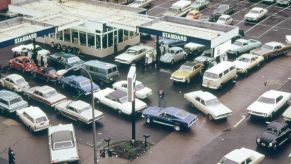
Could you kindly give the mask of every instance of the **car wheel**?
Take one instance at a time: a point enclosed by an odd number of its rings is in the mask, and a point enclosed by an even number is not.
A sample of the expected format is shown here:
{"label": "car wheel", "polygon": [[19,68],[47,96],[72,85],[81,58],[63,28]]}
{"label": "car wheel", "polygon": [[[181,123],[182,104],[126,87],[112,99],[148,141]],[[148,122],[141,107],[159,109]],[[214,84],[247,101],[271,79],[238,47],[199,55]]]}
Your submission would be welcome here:
{"label": "car wheel", "polygon": [[212,115],[208,114],[208,118],[211,122],[213,119]]}
{"label": "car wheel", "polygon": [[31,133],[33,133],[33,129],[29,126],[28,128]]}
{"label": "car wheel", "polygon": [[257,65],[257,67],[260,67],[261,65],[260,61]]}
{"label": "car wheel", "polygon": [[174,64],[174,60],[172,60],[171,62],[172,66]]}
{"label": "car wheel", "polygon": [[118,114],[121,115],[122,113],[122,111],[120,110],[118,110]]}
{"label": "car wheel", "polygon": [[152,123],[152,119],[148,117],[146,119],[146,123],[151,124]]}
{"label": "car wheel", "polygon": [[55,43],[53,42],[51,42],[50,46],[52,47],[50,48],[55,48]]}
{"label": "car wheel", "polygon": [[273,149],[275,152],[278,148],[277,144],[274,144]]}
{"label": "car wheel", "polygon": [[99,99],[95,99],[96,104],[100,104],[100,100]]}
{"label": "car wheel", "polygon": [[175,131],[180,131],[181,129],[179,125],[175,125],[174,127]]}

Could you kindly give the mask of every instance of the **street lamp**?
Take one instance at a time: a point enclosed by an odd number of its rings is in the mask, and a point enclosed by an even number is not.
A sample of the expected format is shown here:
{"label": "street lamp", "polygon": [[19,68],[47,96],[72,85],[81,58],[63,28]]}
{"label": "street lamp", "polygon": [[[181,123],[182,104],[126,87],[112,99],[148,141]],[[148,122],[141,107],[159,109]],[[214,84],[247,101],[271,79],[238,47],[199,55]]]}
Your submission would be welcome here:
{"label": "street lamp", "polygon": [[96,144],[96,130],[95,119],[95,115],[94,108],[95,108],[94,104],[93,87],[93,82],[91,74],[88,71],[88,70],[81,66],[77,66],[79,67],[72,67],[68,69],[64,70],[61,70],[57,71],[57,75],[60,76],[64,76],[64,74],[65,74],[71,70],[80,69],[82,69],[88,76],[90,80],[91,86],[91,102],[92,110],[92,114],[93,122],[92,120],[93,136],[93,146],[94,160],[94,164],[97,164],[98,163],[97,159],[96,150],[97,149]]}

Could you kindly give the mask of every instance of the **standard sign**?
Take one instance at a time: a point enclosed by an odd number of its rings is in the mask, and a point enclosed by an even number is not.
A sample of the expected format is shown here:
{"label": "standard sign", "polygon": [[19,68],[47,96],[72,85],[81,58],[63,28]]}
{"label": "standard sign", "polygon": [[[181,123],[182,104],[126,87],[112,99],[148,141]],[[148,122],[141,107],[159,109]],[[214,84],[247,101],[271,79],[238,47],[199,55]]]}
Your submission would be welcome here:
{"label": "standard sign", "polygon": [[162,35],[162,37],[176,40],[185,41],[186,42],[187,41],[187,37],[182,35],[175,34],[171,33],[163,32]]}
{"label": "standard sign", "polygon": [[128,90],[127,94],[128,98],[128,102],[133,102],[134,100],[135,89],[136,73],[136,68],[135,66],[131,66],[128,73],[127,78],[127,85]]}
{"label": "standard sign", "polygon": [[16,44],[26,41],[37,38],[37,33],[34,33],[27,35],[19,37],[19,38],[14,39],[14,43]]}

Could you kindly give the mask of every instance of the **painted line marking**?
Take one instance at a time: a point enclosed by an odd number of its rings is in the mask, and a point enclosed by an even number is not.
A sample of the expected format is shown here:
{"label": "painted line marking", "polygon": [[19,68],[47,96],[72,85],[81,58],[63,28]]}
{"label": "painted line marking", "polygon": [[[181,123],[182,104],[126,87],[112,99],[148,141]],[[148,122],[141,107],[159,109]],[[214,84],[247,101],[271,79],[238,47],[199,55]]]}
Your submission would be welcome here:
{"label": "painted line marking", "polygon": [[247,117],[247,116],[242,115],[242,119],[237,122],[234,126],[233,128],[235,128],[244,121]]}

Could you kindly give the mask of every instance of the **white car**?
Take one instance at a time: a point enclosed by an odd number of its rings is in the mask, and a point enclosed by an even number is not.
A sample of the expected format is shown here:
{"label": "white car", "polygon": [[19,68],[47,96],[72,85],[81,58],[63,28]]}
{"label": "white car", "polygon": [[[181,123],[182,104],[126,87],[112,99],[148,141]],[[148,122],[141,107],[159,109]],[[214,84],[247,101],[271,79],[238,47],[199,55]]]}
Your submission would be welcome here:
{"label": "white car", "polygon": [[216,23],[219,24],[229,25],[233,22],[233,18],[231,16],[227,15],[221,15],[218,19]]}
{"label": "white car", "polygon": [[16,115],[31,131],[35,132],[47,129],[50,125],[49,120],[46,114],[38,107],[33,106],[29,106],[16,111]]}
{"label": "white car", "polygon": [[[140,99],[144,99],[150,97],[148,96],[152,95],[152,89],[149,88],[144,86],[142,82],[138,81],[136,81],[135,84],[135,96]],[[113,84],[113,88],[117,90],[121,90],[122,91],[127,92],[127,82],[126,80],[123,80],[116,82]]]}
{"label": "white car", "polygon": [[290,93],[281,91],[273,90],[271,90],[264,93],[254,102],[247,108],[247,112],[252,115],[255,116],[257,116],[265,118],[273,118],[274,114],[283,106],[288,103],[286,102],[290,99],[291,95]]}
{"label": "white car", "polygon": [[173,64],[181,60],[185,60],[186,59],[188,54],[182,49],[184,48],[178,47],[172,47],[170,48],[169,48],[168,52],[161,56],[160,59],[161,62],[169,64]]}
{"label": "white car", "polygon": [[6,88],[7,88],[14,91],[15,92],[22,92],[30,88],[29,84],[26,81],[21,75],[15,74],[9,74],[11,75],[7,75],[7,76],[2,78],[1,80],[0,78],[0,86]]}
{"label": "white car", "polygon": [[[127,96],[127,92],[124,92],[119,90],[115,90],[111,88],[108,88],[104,89],[94,93],[94,97],[96,101],[97,104],[101,103],[114,109],[118,111],[118,113],[123,113],[129,115],[132,113],[132,103],[130,102],[128,102]],[[135,99],[135,111],[137,112],[141,112],[141,110],[147,107],[147,104],[142,101],[138,99]]]}
{"label": "white car", "polygon": [[156,53],[154,48],[146,45],[135,45],[137,46],[133,46],[127,49],[126,52],[123,53],[115,57],[115,61],[119,63],[126,64],[131,64],[143,59],[144,59],[147,53]]}
{"label": "white car", "polygon": [[49,127],[48,132],[48,140],[50,155],[50,163],[61,163],[78,161],[79,160],[79,156],[78,152],[77,145],[74,128],[72,124],[68,124],[62,125],[64,124],[60,124],[58,125]]}
{"label": "white car", "polygon": [[130,7],[139,8],[143,8],[149,6],[150,6],[153,1],[154,0],[134,0],[133,2],[126,6]]}
{"label": "white car", "polygon": [[[25,55],[22,53],[26,53],[34,51],[33,50],[33,44],[29,44],[27,45],[20,45],[11,49],[12,52],[16,55]],[[51,52],[47,50],[42,48],[38,45],[37,46],[36,44],[35,49],[38,55],[49,55],[50,53]]]}
{"label": "white car", "polygon": [[218,163],[219,164],[229,164],[259,164],[262,162],[265,157],[266,156],[262,154],[250,149],[242,147],[243,148],[237,149],[236,149],[230,152],[223,157]]}
{"label": "white car", "polygon": [[244,54],[242,55],[235,60],[234,63],[236,66],[237,72],[239,73],[243,73],[247,74],[249,70],[253,69],[255,67],[259,67],[262,63],[264,61],[264,57],[251,54]]}
{"label": "white car", "polygon": [[257,22],[265,17],[268,11],[269,10],[259,7],[255,7],[251,9],[244,17],[245,21],[248,22]]}
{"label": "white car", "polygon": [[[87,124],[91,124],[93,121],[92,110],[92,106],[89,104],[83,101],[79,100],[73,101],[74,100],[69,100],[60,103],[55,106],[55,109],[59,112],[64,116],[77,121],[80,121]],[[94,108],[95,120],[99,120],[104,117],[103,113],[102,112],[95,109]]]}
{"label": "white car", "polygon": [[36,86],[31,88],[24,92],[28,99],[33,99],[33,100],[41,103],[47,105],[45,106],[53,107],[57,104],[63,101],[66,101],[67,99],[67,97],[62,94],[58,93],[54,88],[44,85],[46,86]]}
{"label": "white car", "polygon": [[284,112],[282,115],[283,120],[287,123],[290,124],[291,122],[291,106],[289,106]]}
{"label": "white car", "polygon": [[212,94],[208,92],[204,92],[200,90],[199,91],[195,91],[184,94],[184,98],[188,101],[196,108],[208,116],[209,120],[212,120],[225,119],[230,116],[232,115],[232,111],[227,107],[221,103],[219,101],[217,97]]}
{"label": "white car", "polygon": [[286,35],[285,38],[287,44],[291,44],[291,35]]}

